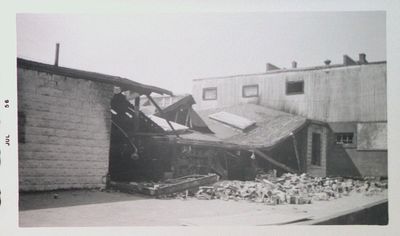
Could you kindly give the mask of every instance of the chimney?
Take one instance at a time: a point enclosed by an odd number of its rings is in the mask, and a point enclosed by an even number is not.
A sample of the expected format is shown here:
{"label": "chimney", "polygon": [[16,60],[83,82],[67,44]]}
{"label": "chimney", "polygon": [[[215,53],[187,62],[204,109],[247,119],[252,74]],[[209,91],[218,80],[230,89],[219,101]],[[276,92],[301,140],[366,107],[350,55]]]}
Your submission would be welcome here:
{"label": "chimney", "polygon": [[350,65],[355,65],[357,64],[352,58],[347,55],[343,55],[343,64],[347,66]]}
{"label": "chimney", "polygon": [[60,44],[58,42],[56,45],[55,61],[55,66],[58,66],[59,58],[59,48]]}
{"label": "chimney", "polygon": [[364,53],[360,53],[359,55],[359,59],[358,63],[361,64],[367,64],[368,62],[366,59],[366,54]]}
{"label": "chimney", "polygon": [[297,68],[297,62],[296,61],[292,61],[292,67],[293,69]]}
{"label": "chimney", "polygon": [[266,66],[266,70],[268,71],[279,70],[280,68],[270,63],[267,63]]}
{"label": "chimney", "polygon": [[327,66],[329,66],[331,62],[332,61],[328,59],[324,61],[324,64]]}

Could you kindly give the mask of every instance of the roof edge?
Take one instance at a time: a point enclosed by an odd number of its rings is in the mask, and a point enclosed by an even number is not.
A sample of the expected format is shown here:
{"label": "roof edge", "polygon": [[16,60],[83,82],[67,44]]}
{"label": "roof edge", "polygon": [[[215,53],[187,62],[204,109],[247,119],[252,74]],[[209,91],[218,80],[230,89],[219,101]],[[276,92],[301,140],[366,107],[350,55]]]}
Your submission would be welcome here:
{"label": "roof edge", "polygon": [[135,90],[143,94],[149,94],[152,92],[160,94],[167,94],[172,96],[173,94],[171,91],[154,86],[142,84],[129,79],[117,76],[108,75],[95,72],[81,70],[58,66],[43,63],[29,60],[17,57],[17,67],[27,69],[33,69],[38,71],[45,72],[68,77],[75,78],[84,79],[99,82],[111,84],[122,87],[128,90]]}
{"label": "roof edge", "polygon": [[283,69],[275,70],[259,73],[241,74],[222,76],[209,77],[192,79],[192,81],[212,80],[219,79],[226,79],[245,76],[258,76],[263,75],[276,74],[290,72],[296,72],[309,71],[316,70],[331,69],[340,68],[347,67],[345,68],[351,67],[362,66],[380,64],[385,64],[388,62],[386,61],[376,61],[374,62],[369,62],[366,64],[347,65],[341,64],[335,64],[327,66],[323,65],[319,66],[306,67],[300,68],[295,68]]}

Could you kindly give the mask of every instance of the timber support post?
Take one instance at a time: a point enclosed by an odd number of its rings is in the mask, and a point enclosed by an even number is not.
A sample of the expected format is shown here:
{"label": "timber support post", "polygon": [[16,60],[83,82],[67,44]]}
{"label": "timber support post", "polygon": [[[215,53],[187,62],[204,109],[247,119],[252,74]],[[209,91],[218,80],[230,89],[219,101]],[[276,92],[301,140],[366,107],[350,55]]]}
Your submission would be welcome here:
{"label": "timber support post", "polygon": [[297,162],[298,167],[298,171],[301,172],[301,166],[300,159],[297,146],[297,141],[295,136],[292,132],[291,135],[293,139],[293,143],[295,154],[295,155]]}

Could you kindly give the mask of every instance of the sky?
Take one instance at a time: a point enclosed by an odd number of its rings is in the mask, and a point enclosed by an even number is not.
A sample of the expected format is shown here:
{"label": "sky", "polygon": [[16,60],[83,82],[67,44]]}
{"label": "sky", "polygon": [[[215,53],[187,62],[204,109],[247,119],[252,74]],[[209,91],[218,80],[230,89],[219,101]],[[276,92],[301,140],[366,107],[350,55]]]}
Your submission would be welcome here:
{"label": "sky", "polygon": [[386,37],[385,12],[293,12],[269,13],[265,12],[249,13],[172,13],[116,15],[108,14],[17,14],[17,56],[23,58],[51,64],[54,64],[56,43],[60,43],[60,51],[59,66],[74,68],[124,77],[139,82],[156,86],[170,90],[176,94],[192,93],[192,79],[242,74],[264,73],[267,61],[279,67],[290,68],[293,60],[297,61],[299,67],[323,65],[323,60],[330,59],[332,64],[341,63],[344,53],[357,60],[359,53],[367,53],[367,61],[379,61],[386,60]]}

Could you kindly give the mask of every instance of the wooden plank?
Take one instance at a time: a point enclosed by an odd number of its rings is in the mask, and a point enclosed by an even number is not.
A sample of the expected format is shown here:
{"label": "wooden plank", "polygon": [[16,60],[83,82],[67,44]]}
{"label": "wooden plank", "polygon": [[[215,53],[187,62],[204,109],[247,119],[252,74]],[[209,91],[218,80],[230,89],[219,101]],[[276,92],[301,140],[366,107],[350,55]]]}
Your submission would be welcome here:
{"label": "wooden plank", "polygon": [[252,121],[240,116],[230,113],[222,111],[217,113],[207,116],[209,117],[209,118],[220,122],[238,129],[244,130],[248,128],[256,123],[255,121]]}
{"label": "wooden plank", "polygon": [[[162,113],[163,115],[163,111],[159,106],[153,99],[150,95],[146,94],[147,97],[157,109],[161,115]],[[172,125],[169,120],[166,120],[166,121],[173,132],[174,131],[175,131],[174,127]],[[175,133],[176,136],[179,137],[179,134]]]}
{"label": "wooden plank", "polygon": [[214,184],[219,179],[218,175],[214,174],[208,174],[210,175],[205,175],[187,176],[174,180],[175,183],[162,183],[157,187],[145,187],[138,183],[126,183],[111,181],[109,186],[126,192],[135,192],[153,196],[157,196],[175,193],[181,192],[199,187],[201,186]]}
{"label": "wooden plank", "polygon": [[175,184],[168,185],[166,186],[162,186],[155,191],[155,196],[157,196],[174,193],[180,192],[191,189],[206,185],[210,185],[216,183],[219,179],[218,175],[214,174],[210,174],[210,175],[197,178],[193,180],[184,180]]}
{"label": "wooden plank", "polygon": [[253,149],[254,153],[260,156],[274,165],[281,168],[282,169],[291,173],[296,173],[298,172],[289,167],[275,160],[271,157],[270,157],[261,151],[257,149]]}
{"label": "wooden plank", "polygon": [[[169,121],[168,123],[167,120],[168,119],[164,119],[157,116],[151,115],[147,116],[165,131],[177,131],[188,130],[189,128],[189,127],[173,122]],[[172,130],[169,125],[170,123],[173,128]]]}
{"label": "wooden plank", "polygon": [[202,146],[211,148],[212,147],[220,149],[243,150],[248,150],[253,147],[246,145],[242,145],[224,142],[222,141],[213,141],[197,140],[181,139],[183,138],[180,139],[176,139],[176,143],[178,144],[185,145],[191,145]]}
{"label": "wooden plank", "polygon": [[298,151],[297,143],[297,139],[296,141],[295,135],[292,135],[293,140],[293,144],[295,153],[296,161],[297,159],[298,171],[300,172],[301,170],[300,159]]}

